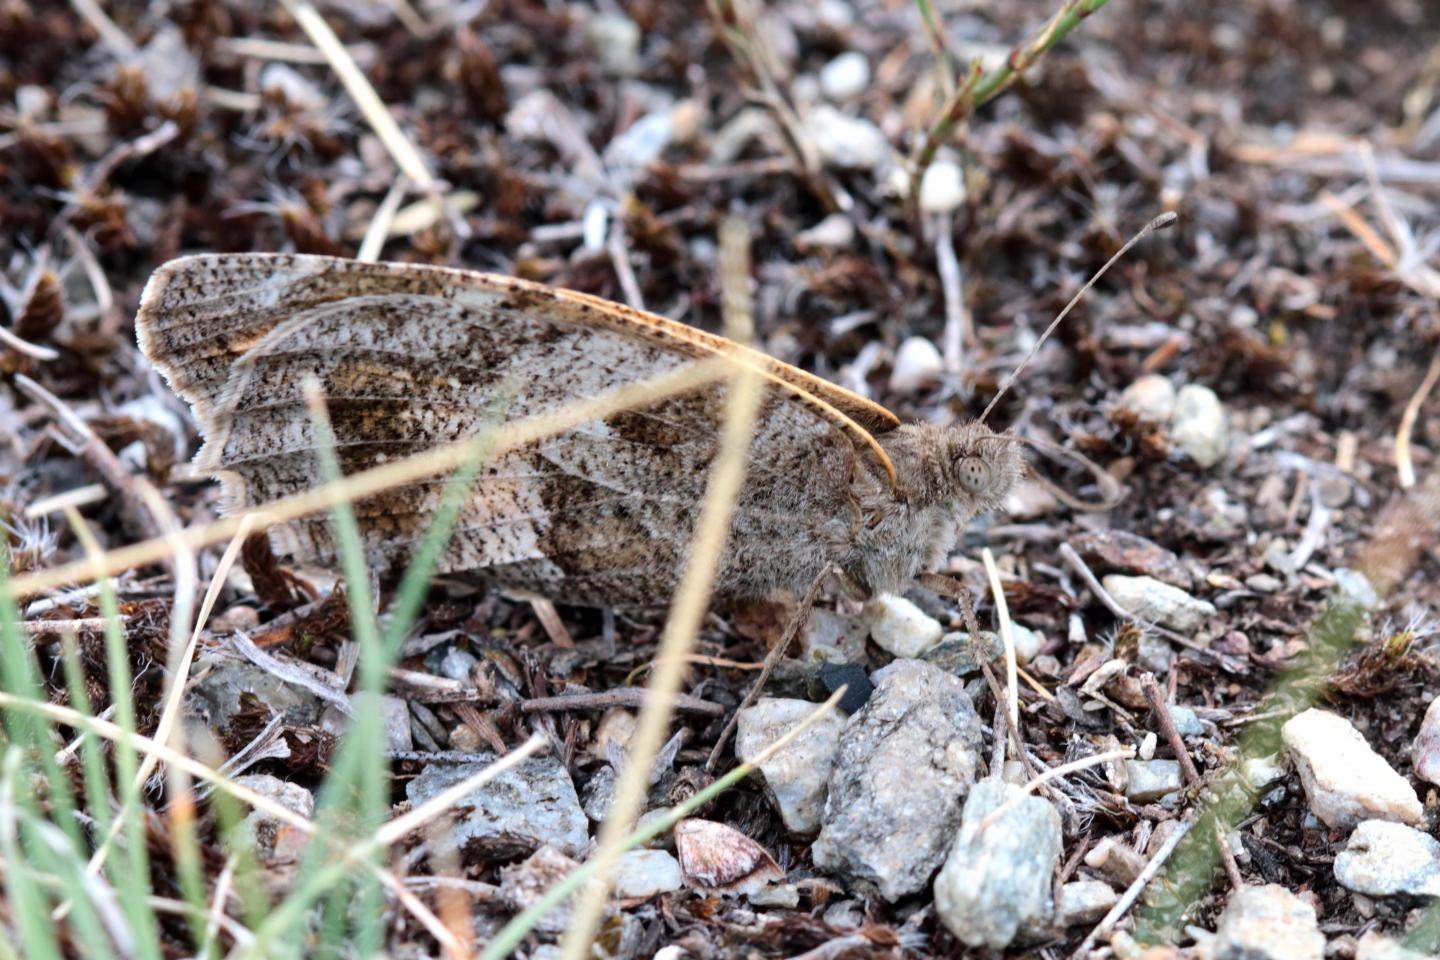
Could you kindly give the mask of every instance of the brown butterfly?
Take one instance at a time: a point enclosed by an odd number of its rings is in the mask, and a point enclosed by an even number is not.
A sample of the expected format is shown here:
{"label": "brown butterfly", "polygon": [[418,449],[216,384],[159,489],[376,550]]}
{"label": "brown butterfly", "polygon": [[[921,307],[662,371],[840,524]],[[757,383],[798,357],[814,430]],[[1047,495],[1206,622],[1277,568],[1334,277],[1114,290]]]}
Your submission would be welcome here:
{"label": "brown butterfly", "polygon": [[[945,427],[901,424],[889,411],[849,391],[716,335],[592,296],[496,275],[423,265],[371,263],[316,256],[241,254],[185,257],[162,266],[146,286],[137,322],[140,348],[193,409],[206,441],[194,466],[222,478],[227,511],[252,506],[317,485],[316,440],[301,384],[317,379],[330,408],[337,454],[345,474],[472,435],[491,419],[502,396],[506,417],[534,415],[719,354],[742,358],[762,370],[768,385],[714,592],[726,601],[805,591],[833,568],[865,594],[902,591],[943,562],[967,522],[1000,503],[1024,472],[1018,445],[978,421]],[[669,602],[682,572],[719,436],[728,385],[716,382],[493,457],[484,467],[438,569],[477,572],[491,582],[575,604],[657,606]],[[372,568],[397,572],[439,506],[443,478],[380,493],[355,505]],[[272,542],[282,552],[305,557],[333,556],[336,543],[323,515],[271,530]]]}

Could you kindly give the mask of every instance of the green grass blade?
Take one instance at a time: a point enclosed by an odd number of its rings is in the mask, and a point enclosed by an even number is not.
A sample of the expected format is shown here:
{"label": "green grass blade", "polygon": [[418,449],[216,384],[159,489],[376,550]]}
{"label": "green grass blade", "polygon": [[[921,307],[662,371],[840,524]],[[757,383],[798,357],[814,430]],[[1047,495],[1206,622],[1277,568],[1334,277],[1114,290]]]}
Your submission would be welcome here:
{"label": "green grass blade", "polygon": [[[114,745],[116,777],[121,789],[120,814],[123,823],[124,849],[123,867],[112,861],[107,864],[107,875],[118,892],[136,938],[136,955],[147,960],[159,960],[160,949],[156,919],[146,900],[151,890],[147,840],[142,818],[143,784],[136,783],[138,764],[135,750],[127,739]],[[101,610],[105,623],[104,637],[112,703],[115,707],[115,722],[129,736],[137,731],[128,649],[113,581],[108,576],[99,580]]]}
{"label": "green grass blade", "polygon": [[10,913],[17,930],[25,956],[34,960],[60,960],[61,956],[54,926],[49,917],[50,903],[30,866],[30,859],[22,849],[18,835],[16,778],[22,774],[22,756],[19,747],[11,745],[4,758],[4,771],[0,781],[0,853],[7,865],[5,877]]}

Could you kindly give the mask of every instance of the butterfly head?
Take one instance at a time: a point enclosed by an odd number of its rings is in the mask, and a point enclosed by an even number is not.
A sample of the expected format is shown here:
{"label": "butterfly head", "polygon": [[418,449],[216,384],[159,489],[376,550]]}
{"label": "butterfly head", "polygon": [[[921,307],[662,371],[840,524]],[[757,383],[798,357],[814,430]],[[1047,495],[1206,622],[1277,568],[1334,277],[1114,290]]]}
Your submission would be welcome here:
{"label": "butterfly head", "polygon": [[1024,474],[1025,464],[1020,445],[1012,435],[996,433],[983,423],[972,422],[950,426],[945,430],[943,465],[952,500],[968,507],[969,514],[985,512],[998,506]]}

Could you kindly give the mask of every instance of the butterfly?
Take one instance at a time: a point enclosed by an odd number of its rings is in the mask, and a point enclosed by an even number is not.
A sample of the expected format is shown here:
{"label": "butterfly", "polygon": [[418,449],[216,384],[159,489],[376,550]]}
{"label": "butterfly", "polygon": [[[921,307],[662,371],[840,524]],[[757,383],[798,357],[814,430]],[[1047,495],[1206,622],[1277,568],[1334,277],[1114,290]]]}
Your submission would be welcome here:
{"label": "butterfly", "polygon": [[[138,345],[176,393],[190,404],[205,440],[194,468],[219,477],[227,512],[254,506],[317,485],[317,434],[307,409],[304,384],[317,381],[329,407],[336,455],[346,475],[476,434],[502,403],[507,418],[539,414],[718,355],[738,358],[763,374],[765,392],[713,592],[724,601],[802,592],[833,570],[864,595],[899,592],[942,564],[968,521],[1000,504],[1026,469],[1018,444],[979,421],[951,425],[903,424],[883,406],[757,351],[669,319],[591,296],[505,276],[426,265],[363,262],[321,256],[254,253],[189,256],[161,265],[145,288],[137,320]],[[494,456],[483,466],[437,570],[476,572],[489,582],[580,605],[659,606],[669,602],[681,576],[719,437],[729,384],[722,379]],[[371,569],[398,574],[440,504],[443,477],[382,492],[354,504]],[[327,518],[317,516],[270,529],[277,551],[302,558],[332,558],[337,543]]]}

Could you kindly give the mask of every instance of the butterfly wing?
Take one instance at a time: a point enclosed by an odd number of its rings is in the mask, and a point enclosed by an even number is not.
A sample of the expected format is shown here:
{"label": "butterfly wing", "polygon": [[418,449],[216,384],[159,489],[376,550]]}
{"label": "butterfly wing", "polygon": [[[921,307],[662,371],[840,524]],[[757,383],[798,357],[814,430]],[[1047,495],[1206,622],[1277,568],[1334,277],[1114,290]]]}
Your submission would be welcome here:
{"label": "butterfly wing", "polygon": [[[227,511],[259,504],[316,485],[315,441],[302,390],[308,377],[318,382],[330,408],[338,459],[345,474],[472,435],[500,415],[512,419],[542,413],[725,351],[757,366],[770,384],[756,427],[752,463],[739,499],[720,590],[755,595],[824,567],[827,542],[845,534],[850,481],[858,459],[889,469],[872,436],[894,422],[881,407],[762,355],[672,321],[587,296],[504,277],[425,266],[362,263],[325,257],[246,254],[188,257],[162,266],[146,288],[136,326],[142,350],[194,410],[206,440],[195,466],[223,478]],[[486,464],[439,566],[443,571],[482,570],[495,580],[575,602],[648,604],[666,602],[681,568],[718,441],[727,385],[719,383],[594,422],[493,458]],[[355,505],[371,564],[390,572],[407,557],[439,502],[443,478],[380,493]],[[328,520],[320,516],[271,531],[279,549],[302,556],[334,555]],[[794,557],[777,557],[776,543],[798,543]]]}

